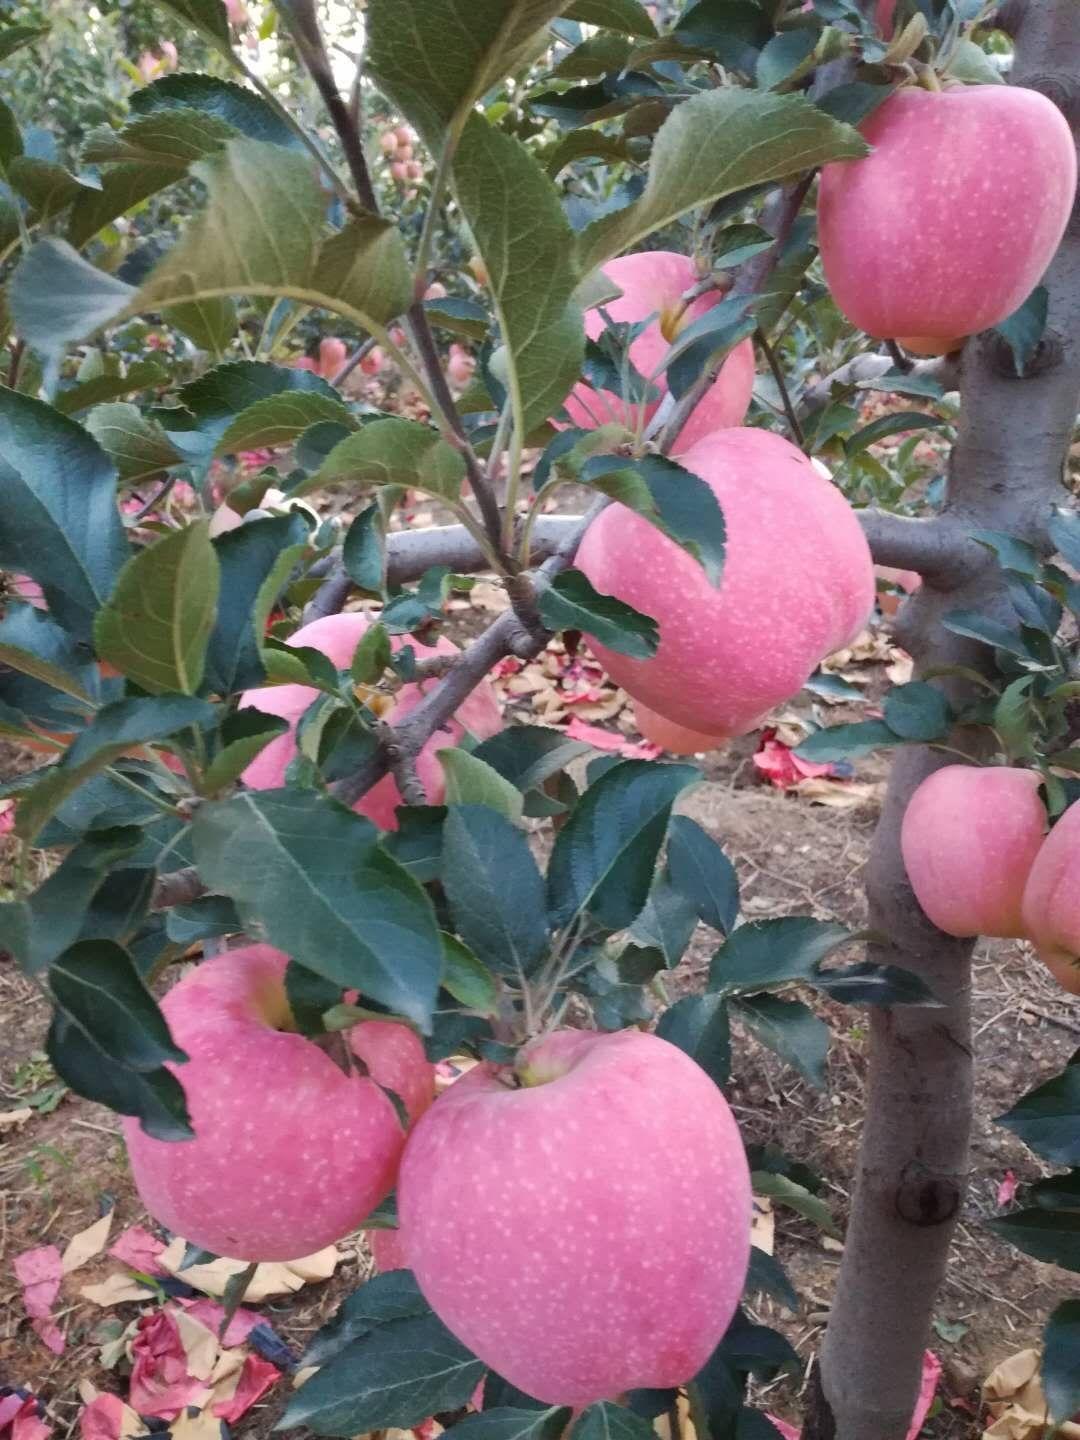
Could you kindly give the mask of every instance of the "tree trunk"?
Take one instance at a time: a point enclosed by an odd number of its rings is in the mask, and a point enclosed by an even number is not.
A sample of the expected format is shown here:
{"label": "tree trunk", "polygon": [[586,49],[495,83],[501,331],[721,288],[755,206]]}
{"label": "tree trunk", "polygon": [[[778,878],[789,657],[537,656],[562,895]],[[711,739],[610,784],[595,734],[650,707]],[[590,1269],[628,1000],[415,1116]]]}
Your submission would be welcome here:
{"label": "tree trunk", "polygon": [[[930,925],[911,893],[899,849],[900,822],[909,797],[922,778],[951,758],[923,748],[898,751],[868,870],[870,924],[891,938],[869,958],[915,969],[945,1004],[943,1009],[875,1011],[871,1023],[870,1075],[855,1190],[837,1291],[814,1388],[804,1440],[904,1440],[910,1426],[935,1299],[966,1190],[971,1117],[970,942],[947,937]],[[951,464],[943,525],[966,532],[985,528],[1006,532],[1049,549],[1045,525],[1051,504],[1064,501],[1063,466],[1080,402],[1080,204],[1046,280],[1050,293],[1049,328],[1025,378],[1016,378],[1007,346],[991,333],[967,344],[962,361],[962,416]],[[1015,622],[993,558],[973,542],[948,579],[936,574],[900,612],[900,636],[922,671],[941,665],[986,666],[990,651],[942,629],[941,615],[960,607]],[[1017,41],[1012,81],[1041,90],[1061,107],[1076,132],[1080,129],[1080,36],[1076,0],[1026,0],[1007,19]],[[962,683],[942,681],[953,702],[969,700]],[[979,745],[979,731],[956,741],[967,750]]]}

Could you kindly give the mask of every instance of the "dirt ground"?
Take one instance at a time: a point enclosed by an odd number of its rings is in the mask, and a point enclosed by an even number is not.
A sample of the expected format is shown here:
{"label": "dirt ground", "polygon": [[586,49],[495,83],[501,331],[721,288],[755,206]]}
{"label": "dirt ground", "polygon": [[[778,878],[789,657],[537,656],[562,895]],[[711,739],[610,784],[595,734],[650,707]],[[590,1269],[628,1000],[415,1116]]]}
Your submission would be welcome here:
{"label": "dirt ground", "polygon": [[[149,1222],[133,1189],[116,1116],[67,1093],[57,1100],[54,1080],[40,1055],[47,1013],[44,999],[7,961],[0,961],[0,1112],[31,1105],[31,1119],[0,1134],[0,1383],[26,1386],[44,1398],[59,1440],[76,1430],[79,1405],[76,1384],[87,1376],[101,1389],[125,1390],[123,1367],[110,1373],[98,1363],[103,1321],[134,1319],[136,1303],[102,1310],[80,1298],[79,1287],[116,1269],[115,1262],[96,1262],[66,1279],[56,1309],[68,1346],[59,1358],[49,1353],[28,1326],[11,1266],[12,1258],[35,1243],[63,1243],[115,1204],[114,1237],[131,1222]],[[975,1415],[981,1381],[999,1360],[1035,1343],[1049,1309],[1078,1288],[1075,1278],[1016,1254],[980,1225],[996,1211],[996,1190],[1010,1169],[1023,1182],[1043,1172],[1021,1144],[991,1122],[1028,1089],[1057,1071],[1080,1042],[1080,1005],[1059,991],[1022,943],[983,942],[977,952],[975,1018],[978,1062],[978,1104],[970,1193],[954,1246],[954,1262],[936,1310],[933,1347],[944,1363],[943,1407],[923,1432],[940,1440],[974,1440],[983,1430]],[[746,918],[805,913],[858,926],[866,916],[860,877],[878,812],[888,762],[873,756],[855,766],[863,800],[850,808],[829,808],[762,784],[751,762],[752,736],[705,761],[706,781],[684,805],[723,845],[739,872]],[[748,1140],[774,1143],[816,1171],[843,1233],[863,1105],[868,1048],[862,1012],[814,1000],[833,1028],[827,1091],[816,1092],[747,1035],[738,1036],[731,1099]],[[802,1300],[795,1317],[764,1301],[757,1317],[784,1329],[807,1364],[821,1341],[842,1247],[787,1210],[776,1210],[775,1248]],[[271,1325],[297,1352],[370,1265],[362,1241],[343,1243],[342,1260],[333,1279],[259,1306]],[[244,1438],[267,1434],[291,1392],[284,1381],[235,1427]],[[704,932],[670,983],[674,994],[689,990],[706,967],[712,947]],[[782,1416],[798,1415],[801,1385],[784,1380],[758,1397]],[[27,759],[8,747],[0,753],[0,774]]]}

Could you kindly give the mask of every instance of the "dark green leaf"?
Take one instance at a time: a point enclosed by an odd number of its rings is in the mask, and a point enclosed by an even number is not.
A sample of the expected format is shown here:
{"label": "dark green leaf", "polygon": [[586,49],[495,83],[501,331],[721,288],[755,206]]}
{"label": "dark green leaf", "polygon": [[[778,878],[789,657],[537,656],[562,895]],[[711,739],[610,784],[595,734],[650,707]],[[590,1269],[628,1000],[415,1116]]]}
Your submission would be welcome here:
{"label": "dark green leaf", "polygon": [[729,1080],[731,1057],[729,1013],[726,1001],[718,995],[690,995],[682,998],[662,1014],[655,1034],[680,1048],[699,1064],[718,1086],[724,1086]]}
{"label": "dark green leaf", "polygon": [[598,593],[583,572],[571,568],[557,575],[551,586],[541,594],[539,608],[541,617],[549,629],[556,631],[567,629],[585,631],[612,650],[640,659],[647,659],[655,654],[659,644],[659,628],[655,619],[640,612],[616,598]]}
{"label": "dark green leaf", "polygon": [[115,463],[120,480],[125,484],[134,486],[158,477],[182,460],[182,456],[169,440],[156,420],[144,414],[136,405],[125,402],[98,405],[87,418],[85,426]]}
{"label": "dark green leaf", "polygon": [[549,904],[556,924],[563,925],[586,908],[609,930],[629,927],[645,905],[675,799],[689,786],[700,782],[700,773],[695,767],[629,760],[617,764],[587,790],[556,839],[548,870]]}
{"label": "dark green leaf", "polygon": [[863,82],[855,81],[837,87],[814,101],[819,108],[824,110],[836,119],[852,125],[858,125],[878,108],[894,92],[891,86],[870,84]]}
{"label": "dark green leaf", "polygon": [[303,1351],[302,1365],[322,1366],[335,1357],[349,1343],[392,1321],[430,1315],[430,1307],[422,1295],[411,1270],[396,1270],[374,1276],[349,1295],[341,1304],[332,1317],[316,1334]]}
{"label": "dark green leaf", "polygon": [[473,753],[524,792],[528,792],[543,783],[591,748],[586,743],[567,739],[562,730],[536,725],[509,725],[494,736],[482,742]]}
{"label": "dark green leaf", "polygon": [[245,794],[226,801],[203,804],[193,820],[192,832],[198,869],[210,887],[234,900],[245,925],[319,974],[361,992],[425,1027],[430,1023],[442,962],[440,938],[430,900],[408,872],[377,846],[379,832],[370,822],[324,795],[311,790],[277,790]]}
{"label": "dark green leaf", "polygon": [[[573,1413],[569,1407],[539,1409],[486,1406],[482,1412],[469,1415],[450,1427],[449,1433],[454,1435],[457,1440],[558,1440],[566,1429]],[[575,1426],[575,1433],[580,1434],[580,1428]]]}
{"label": "dark green leaf", "polygon": [[839,725],[824,728],[812,734],[797,747],[795,753],[802,758],[814,762],[827,762],[859,758],[879,748],[895,746],[905,742],[884,721],[871,720]]}
{"label": "dark green leaf", "polygon": [[943,693],[938,688],[921,681],[914,681],[894,688],[887,693],[884,703],[884,719],[889,728],[904,740],[926,742],[944,739],[950,731],[953,719],[951,708]]}
{"label": "dark green leaf", "polygon": [[1018,1137],[1043,1159],[1055,1164],[1080,1165],[1080,1063],[1070,1063],[1061,1073],[1027,1094],[1006,1114],[996,1117],[996,1121]]}
{"label": "dark green leaf", "polygon": [[694,902],[673,884],[666,871],[661,871],[655,878],[645,906],[634,922],[631,932],[634,941],[660,949],[668,969],[673,969],[680,961],[697,926],[698,916]]}
{"label": "dark green leaf", "polygon": [[309,532],[306,522],[298,513],[285,516],[255,519],[214,539],[220,574],[220,601],[207,649],[204,680],[207,687],[225,696],[264,683],[267,674],[259,654],[266,618],[304,550]]}
{"label": "dark green leaf", "polygon": [[711,585],[718,586],[722,575],[727,537],[723,511],[711,487],[698,476],[663,456],[647,456],[631,462],[616,456],[600,456],[582,466],[582,480],[629,507],[655,525],[700,562]]}
{"label": "dark green leaf", "polygon": [[1000,649],[1030,663],[1037,659],[1021,634],[976,611],[953,610],[942,616],[941,624],[950,631],[976,639]]}
{"label": "dark green leaf", "polygon": [[165,1068],[145,1073],[130,1069],[114,1061],[91,1040],[63,1012],[55,1012],[46,1041],[46,1053],[57,1074],[76,1092],[121,1114],[138,1116],[146,1133],[159,1140],[176,1141],[193,1138],[183,1090],[179,1081]]}
{"label": "dark green leaf", "polygon": [[276,1429],[288,1429],[304,1426],[318,1435],[348,1437],[378,1429],[413,1427],[433,1413],[454,1410],[468,1402],[486,1367],[459,1343],[433,1314],[405,1318],[382,1325],[351,1341],[295,1394]]}
{"label": "dark green leaf", "polygon": [[524,835],[499,813],[481,805],[452,806],[446,820],[442,878],[456,929],[479,958],[499,973],[528,974],[548,950],[548,922],[543,881]]}
{"label": "dark green leaf", "polygon": [[[11,605],[0,621],[0,665],[6,665],[75,700],[91,703],[99,697],[100,687],[97,668],[88,650],[79,644],[49,615],[28,604]],[[4,698],[11,702],[11,692],[7,690]]]}
{"label": "dark green leaf", "polygon": [[340,983],[327,979],[294,960],[290,960],[286,968],[284,982],[289,1008],[301,1034],[311,1036],[323,1034],[326,1029],[323,1019],[324,1013],[341,1002],[343,988]]}
{"label": "dark green leaf", "polygon": [[656,36],[655,26],[647,10],[636,0],[574,0],[564,5],[561,12],[566,18],[638,36],[651,38]]}
{"label": "dark green leaf", "polygon": [[794,1314],[799,1308],[798,1297],[785,1271],[775,1258],[755,1246],[751,1247],[750,1261],[746,1280],[745,1293],[765,1293],[782,1304]]}
{"label": "dark green leaf", "polygon": [[278,716],[265,715],[253,707],[237,711],[227,718],[221,728],[222,748],[203,773],[200,789],[209,796],[236,782],[247,767],[264,748],[277,736],[287,733],[290,727],[288,721]]}
{"label": "dark green leaf", "polygon": [[715,952],[711,963],[708,990],[729,993],[752,991],[799,980],[815,982],[821,962],[835,951],[862,937],[838,923],[820,921],[804,915],[745,923]]}
{"label": "dark green leaf", "polygon": [[167,939],[175,943],[186,947],[204,939],[239,933],[243,927],[231,901],[224,896],[208,895],[199,898],[187,905],[174,907],[167,911],[165,919]]}
{"label": "dark green leaf", "polygon": [[114,1062],[141,1073],[157,1071],[165,1061],[182,1062],[188,1057],[171,1040],[166,1021],[127,953],[117,944],[104,940],[81,941],[64,952],[49,968],[49,982],[54,998],[68,1020]]}
{"label": "dark green leaf", "polygon": [[1051,513],[1049,528],[1051,538],[1058,552],[1067,563],[1075,569],[1080,569],[1080,512],[1062,507],[1054,507]]}
{"label": "dark green leaf", "polygon": [[132,856],[141,841],[140,831],[134,825],[120,828],[98,829],[72,848],[59,866],[31,896],[27,907],[31,925],[26,948],[11,943],[11,949],[24,960],[24,970],[31,975],[41,974],[64,951],[78,939],[85,915],[114,865]]}
{"label": "dark green leaf", "polygon": [[1044,333],[1048,314],[1048,292],[1045,286],[1039,284],[1019,308],[993,328],[1007,341],[1011,351],[1016,374],[1022,376]]}
{"label": "dark green leaf", "polygon": [[294,444],[306,430],[319,423],[334,422],[351,430],[355,425],[351,412],[343,401],[329,397],[317,391],[294,390],[259,400],[239,414],[232,422],[217,444],[217,455],[229,455],[240,451]]}
{"label": "dark green leaf", "polygon": [[996,1234],[1023,1252],[1037,1259],[1074,1272],[1080,1272],[1080,1211],[1049,1211],[1040,1208],[1020,1211],[1005,1217],[992,1218],[985,1222]]}
{"label": "dark green leaf", "polygon": [[1051,1315],[1045,1330],[1041,1378],[1051,1419],[1058,1424],[1062,1424],[1080,1410],[1080,1299],[1071,1299],[1060,1303]]}
{"label": "dark green leaf", "polygon": [[872,422],[845,441],[845,452],[850,457],[861,453],[877,442],[892,435],[932,428],[942,428],[947,422],[939,417],[907,411],[884,416]]}
{"label": "dark green leaf", "polygon": [[330,484],[365,486],[397,485],[420,489],[444,500],[456,501],[465,475],[465,462],[460,452],[454,449],[431,426],[399,417],[390,417],[371,422],[335,446],[318,472],[293,492],[298,494]]}
{"label": "dark green leaf", "polygon": [[827,1205],[807,1189],[788,1176],[769,1171],[753,1171],[751,1178],[753,1194],[771,1199],[776,1203],[783,1204],[814,1223],[831,1235],[837,1234],[837,1229]]}
{"label": "dark green leaf", "polygon": [[715,840],[695,821],[685,816],[674,816],[669,827],[668,868],[673,885],[692,903],[699,918],[707,925],[726,934],[733,929],[739,910],[738,879],[733,866]]}
{"label": "dark green leaf", "polygon": [[359,588],[381,596],[385,588],[385,527],[378,501],[374,502],[359,513],[350,525],[345,537],[342,557],[347,574]]}
{"label": "dark green leaf", "polygon": [[636,1415],[624,1406],[606,1400],[588,1406],[577,1419],[571,1433],[575,1440],[648,1440],[653,1434],[652,1426],[644,1419]]}
{"label": "dark green leaf", "polygon": [[810,1084],[820,1089],[825,1085],[825,1066],[829,1043],[829,1027],[802,1001],[789,1001],[767,994],[742,998],[733,1002],[733,1012],[762,1043],[799,1071]]}
{"label": "dark green leaf", "polygon": [[814,53],[819,37],[815,30],[807,28],[781,32],[768,41],[758,59],[756,69],[756,81],[759,88],[765,90],[777,88],[785,82],[789,84],[812,67]]}
{"label": "dark green leaf", "polygon": [[135,299],[135,289],[89,263],[64,241],[47,237],[38,241],[23,257],[10,280],[11,312],[19,333],[38,354],[58,361],[69,343],[85,338],[113,320]]}
{"label": "dark green leaf", "polygon": [[498,996],[494,978],[486,966],[456,937],[445,932],[442,936],[443,950],[443,967],[440,985],[463,1006],[482,1015],[494,1015],[497,1010]]}

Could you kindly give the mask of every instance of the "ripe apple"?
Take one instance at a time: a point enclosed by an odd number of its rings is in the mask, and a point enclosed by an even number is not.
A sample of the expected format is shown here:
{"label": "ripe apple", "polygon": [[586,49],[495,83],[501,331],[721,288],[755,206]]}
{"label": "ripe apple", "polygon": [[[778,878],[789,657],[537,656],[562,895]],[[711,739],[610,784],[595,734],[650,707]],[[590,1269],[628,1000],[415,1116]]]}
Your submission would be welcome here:
{"label": "ripe apple", "polygon": [[[653,314],[657,317],[630,346],[630,361],[641,376],[648,380],[681,331],[716,305],[722,298],[717,291],[701,296],[688,304],[681,298],[699,279],[692,260],[676,252],[654,251],[623,256],[605,265],[603,274],[624,293],[617,299],[586,313],[586,334],[596,341],[606,328],[601,307],[615,323],[640,323]],[[714,430],[740,425],[749,406],[754,378],[754,352],[749,338],[737,345],[723,364],[719,376],[692,413],[677,442],[678,454]],[[620,395],[607,390],[598,391],[581,381],[564,404],[573,426],[588,429],[612,422],[633,424],[640,409],[635,405],[627,406]],[[654,381],[662,397],[668,390],[665,372]],[[659,399],[646,406],[646,419],[651,418],[660,405]]]}
{"label": "ripe apple", "polygon": [[376,1269],[379,1273],[408,1268],[405,1252],[400,1230],[380,1228],[366,1232]]}
{"label": "ripe apple", "polygon": [[1074,803],[1065,811],[1039,849],[1027,879],[1022,902],[1023,923],[1027,934],[1060,985],[1072,994],[1080,994],[1080,803]]}
{"label": "ripe apple", "polygon": [[908,876],[918,902],[930,920],[945,933],[959,937],[975,936],[1020,937],[1028,933],[1020,910],[1024,888],[1047,827],[1046,811],[1038,793],[1041,777],[1037,771],[1012,767],[950,765],[936,771],[921,783],[909,801],[901,826],[901,849]]}
{"label": "ripe apple", "polygon": [[583,1406],[633,1388],[677,1386],[697,1373],[727,1328],[743,1290],[749,1255],[751,1195],[747,1162],[736,1124],[721,1092],[689,1056],[658,1037],[635,1030],[609,1034],[567,1030],[546,1034],[520,1052],[515,1067],[481,1063],[441,1095],[410,1136],[398,1179],[398,1203],[407,1260],[432,1308],[462,1342],[515,1386],[545,1403]]}
{"label": "ripe apple", "polygon": [[837,305],[855,325],[874,337],[949,341],[992,327],[1017,310],[1040,280],[1064,233],[1074,201],[1077,179],[1075,141],[1061,111],[1042,94],[1015,85],[955,86],[939,93],[911,87],[897,91],[862,124],[862,133],[874,148],[867,157],[825,165],[819,187],[819,237],[826,278]]}
{"label": "ripe apple", "polygon": [[377,376],[383,368],[384,358],[382,349],[376,346],[364,356],[360,363],[360,369],[366,376]]}
{"label": "ripe apple", "polygon": [[173,1069],[186,1093],[195,1139],[167,1143],[148,1137],[131,1117],[123,1122],[133,1176],[142,1201],[157,1221],[194,1244],[230,1258],[261,1261],[294,1259],[314,1252],[353,1231],[393,1187],[405,1137],[395,1109],[381,1085],[398,1093],[414,1123],[434,1098],[434,1072],[414,1031],[397,1022],[363,1021],[348,1032],[349,1047],[371,1075],[345,1074],[320,1046],[296,1032],[283,984],[288,957],[262,944],[224,952],[183,977],[161,1004],[175,1042],[190,1058]]}
{"label": "ripe apple", "polygon": [[380,134],[380,146],[385,156],[389,158],[394,156],[398,148],[398,138],[396,132],[391,129]]}
{"label": "ripe apple", "polygon": [[689,755],[711,751],[724,743],[724,738],[705,734],[676,724],[634,699],[632,706],[637,728],[645,739],[675,755]]}
{"label": "ripe apple", "polygon": [[613,652],[590,637],[589,644],[613,679],[639,703],[676,725],[713,737],[713,743],[755,729],[773,707],[796,694],[822,658],[852,641],[865,624],[873,606],[875,590],[872,560],[857,517],[837,488],[796,447],[778,435],[754,427],[716,431],[680,456],[680,463],[708,483],[723,508],[727,529],[727,557],[719,588],[713,588],[697,561],[637,514],[616,503],[602,512],[587,531],[575,561],[601,593],[614,595],[658,620],[661,640],[656,655],[644,661]]}
{"label": "ripe apple", "polygon": [[348,350],[346,344],[339,337],[325,337],[320,341],[318,369],[323,378],[332,379],[344,365],[348,357]]}
{"label": "ripe apple", "polygon": [[[922,586],[922,578],[917,572],[880,565],[875,565],[875,575],[877,579],[884,580],[901,589],[909,596]],[[891,592],[877,592],[877,603],[883,615],[892,616],[897,613],[903,597]]]}
{"label": "ripe apple", "polygon": [[[242,773],[244,783],[257,790],[281,787],[285,782],[285,771],[296,753],[295,728],[301,716],[319,695],[315,688],[296,684],[282,684],[250,690],[241,697],[240,708],[251,707],[289,720],[290,731],[273,739]],[[418,756],[417,771],[431,804],[441,804],[444,793],[444,776],[435,752],[460,742],[466,730],[479,739],[487,739],[501,729],[502,722],[498,702],[490,685],[485,681],[462,703],[454,719],[428,741]],[[371,623],[363,613],[351,612],[324,617],[297,630],[287,643],[316,649],[327,655],[338,669],[349,667],[358,642]],[[395,808],[402,803],[400,793],[392,777],[386,775],[353,806],[383,829],[396,829]],[[403,718],[421,702],[427,687],[419,682],[403,685],[381,716],[390,723]],[[409,636],[391,637],[394,650],[411,645],[418,660],[441,654],[456,654],[456,647],[442,635],[433,646],[424,644]],[[368,699],[377,710],[383,697],[373,696]]]}

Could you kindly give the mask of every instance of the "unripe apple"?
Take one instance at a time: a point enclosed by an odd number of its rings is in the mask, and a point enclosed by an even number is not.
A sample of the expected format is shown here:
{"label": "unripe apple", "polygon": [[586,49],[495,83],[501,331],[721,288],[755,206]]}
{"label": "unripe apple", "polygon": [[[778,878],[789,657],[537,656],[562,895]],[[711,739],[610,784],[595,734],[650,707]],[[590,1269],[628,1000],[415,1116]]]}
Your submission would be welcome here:
{"label": "unripe apple", "polygon": [[940,92],[902,88],[869,116],[860,128],[873,149],[865,158],[828,164],[822,170],[819,191],[819,240],[826,278],[837,305],[857,327],[876,337],[950,341],[992,327],[1017,310],[1040,280],[1064,233],[1074,201],[1077,178],[1075,141],[1061,111],[1042,94],[1017,85],[956,86]]}
{"label": "unripe apple", "polygon": [[360,369],[365,375],[372,376],[378,375],[383,367],[384,360],[383,351],[379,347],[375,347],[366,354],[360,362]]}
{"label": "unripe apple", "polygon": [[601,593],[613,595],[659,621],[660,642],[656,655],[644,661],[613,652],[590,637],[589,644],[612,678],[637,701],[677,725],[713,737],[713,743],[755,729],[774,706],[796,695],[822,658],[854,640],[871,614],[875,591],[872,559],[856,515],[838,490],[796,446],[774,433],[754,428],[718,430],[680,456],[680,464],[706,481],[723,509],[727,530],[726,560],[719,587],[714,589],[698,562],[644,519],[619,504],[607,507],[589,527],[575,561]]}
{"label": "unripe apple", "polygon": [[296,1032],[284,985],[287,956],[262,944],[224,952],[186,975],[161,1003],[174,1041],[190,1058],[173,1069],[185,1091],[195,1139],[168,1143],[146,1136],[135,1119],[125,1118],[124,1128],[134,1180],[144,1205],[157,1221],[191,1243],[227,1257],[248,1260],[290,1260],[312,1253],[353,1231],[393,1187],[405,1137],[394,1106],[382,1085],[400,1095],[412,1122],[418,1119],[434,1097],[434,1072],[414,1031],[399,1022],[362,1022],[347,1032],[348,1045],[369,1073],[347,1075],[320,1046]]}
{"label": "unripe apple", "polygon": [[727,1328],[742,1294],[749,1257],[751,1194],[746,1158],[737,1127],[722,1093],[692,1059],[663,1039],[635,1030],[606,1034],[574,1030],[549,1033],[522,1050],[514,1068],[483,1062],[441,1095],[412,1133],[400,1170],[397,1193],[406,1257],[427,1300],[449,1329],[484,1362],[526,1393],[549,1404],[581,1406],[636,1388],[678,1386],[698,1372]]}
{"label": "unripe apple", "polygon": [[[298,720],[320,693],[312,687],[286,683],[248,691],[241,697],[240,708],[252,707],[290,721],[290,731],[274,738],[242,773],[243,782],[256,791],[284,786],[286,769],[296,754],[295,730]],[[446,782],[435,752],[460,743],[466,731],[481,740],[496,734],[503,724],[498,702],[490,685],[486,680],[469,695],[451,720],[425,744],[417,758],[417,772],[431,804],[442,804]],[[360,639],[371,623],[363,613],[351,612],[324,617],[297,630],[287,644],[321,650],[339,670],[349,667]],[[403,802],[392,776],[384,776],[353,807],[383,829],[396,829],[395,808]],[[427,687],[422,683],[404,684],[380,716],[389,723],[402,719],[423,700]],[[390,639],[393,650],[411,645],[418,660],[441,654],[457,654],[457,648],[443,635],[429,646],[410,636],[395,636]],[[370,697],[376,706],[382,697]]]}
{"label": "unripe apple", "polygon": [[1080,803],[1073,803],[1055,825],[1041,846],[1031,868],[1023,894],[1022,912],[1025,931],[1060,985],[1072,994],[1080,994]]}
{"label": "unripe apple", "polygon": [[1027,933],[1021,910],[1024,888],[1046,831],[1047,815],[1038,793],[1041,777],[1037,771],[1012,767],[950,765],[936,771],[921,783],[909,801],[901,826],[901,851],[911,886],[924,913],[942,932],[959,937],[975,936],[1020,937]]}
{"label": "unripe apple", "polygon": [[637,728],[645,739],[675,755],[687,755],[707,752],[715,749],[724,742],[724,738],[705,734],[676,724],[635,699],[632,706]]}
{"label": "unripe apple", "polygon": [[[655,251],[627,255],[609,262],[602,273],[623,292],[619,298],[586,313],[585,326],[588,337],[596,341],[606,329],[601,307],[614,322],[638,324],[654,314],[657,318],[630,344],[630,360],[642,378],[648,380],[681,331],[720,302],[722,296],[716,290],[687,304],[682,297],[699,279],[692,260],[676,252]],[[675,453],[680,454],[712,431],[742,424],[749,404],[754,380],[754,353],[750,339],[744,339],[728,355],[717,378],[696,407],[679,436]],[[613,422],[633,424],[641,406],[626,405],[619,394],[578,383],[564,404],[572,425],[587,429]],[[663,398],[668,389],[666,371],[653,382]],[[646,420],[653,415],[660,405],[660,399],[645,406]]]}
{"label": "unripe apple", "polygon": [[320,341],[319,350],[319,361],[318,368],[323,378],[332,379],[344,365],[348,357],[348,351],[344,341],[337,337],[325,337]]}

